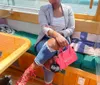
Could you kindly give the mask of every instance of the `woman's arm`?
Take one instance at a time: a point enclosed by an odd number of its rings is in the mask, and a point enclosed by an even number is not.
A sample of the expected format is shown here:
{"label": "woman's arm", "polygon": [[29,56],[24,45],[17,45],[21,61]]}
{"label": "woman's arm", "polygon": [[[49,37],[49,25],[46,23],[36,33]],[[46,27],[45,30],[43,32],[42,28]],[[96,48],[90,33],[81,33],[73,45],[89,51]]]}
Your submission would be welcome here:
{"label": "woman's arm", "polygon": [[53,30],[49,30],[48,33],[49,36],[51,36],[56,39],[57,42],[60,47],[62,48],[68,45],[68,42],[65,37],[64,37],[59,33]]}
{"label": "woman's arm", "polygon": [[[47,32],[51,30],[52,32],[53,30],[51,27],[51,26],[48,25],[48,21],[46,15],[46,13],[45,15],[47,8],[46,10],[47,6],[46,8],[47,5],[43,6],[41,6],[39,13],[39,22],[41,26],[43,31],[46,35],[51,37],[51,36],[51,34],[47,34],[49,33]],[[54,36],[52,36],[52,37],[56,37]]]}
{"label": "woman's arm", "polygon": [[68,13],[68,28],[67,28],[64,30],[60,31],[60,33],[61,33],[65,36],[63,37],[67,37],[73,34],[75,27],[75,23],[74,14],[71,7],[70,6]]}
{"label": "woman's arm", "polygon": [[[46,6],[42,6],[40,9],[39,14],[39,22],[41,26],[43,31],[46,35],[54,38],[59,35],[59,33],[53,30],[51,26],[49,24],[48,26],[48,21],[46,17],[46,13],[45,15],[46,11],[46,8],[47,4]],[[53,35],[52,33],[53,31]]]}
{"label": "woman's arm", "polygon": [[56,39],[60,47],[63,47],[67,45],[68,44],[66,39],[59,33],[55,31],[51,28],[52,27],[48,25],[48,23],[45,12],[45,7],[43,5],[40,9],[39,14],[39,22],[41,26],[44,33],[48,36],[52,37]]}

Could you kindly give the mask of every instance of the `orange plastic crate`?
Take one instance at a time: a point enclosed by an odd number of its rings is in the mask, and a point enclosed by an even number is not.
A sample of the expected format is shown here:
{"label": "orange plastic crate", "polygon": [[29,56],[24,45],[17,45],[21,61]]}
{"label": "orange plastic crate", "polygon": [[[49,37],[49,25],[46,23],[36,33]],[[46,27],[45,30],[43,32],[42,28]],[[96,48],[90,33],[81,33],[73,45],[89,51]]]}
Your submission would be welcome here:
{"label": "orange plastic crate", "polygon": [[30,48],[30,44],[31,45],[29,40],[28,39],[16,36],[4,33],[1,33],[0,31],[0,52],[2,52],[2,55],[0,57],[0,73],[1,73],[14,62],[24,53]]}

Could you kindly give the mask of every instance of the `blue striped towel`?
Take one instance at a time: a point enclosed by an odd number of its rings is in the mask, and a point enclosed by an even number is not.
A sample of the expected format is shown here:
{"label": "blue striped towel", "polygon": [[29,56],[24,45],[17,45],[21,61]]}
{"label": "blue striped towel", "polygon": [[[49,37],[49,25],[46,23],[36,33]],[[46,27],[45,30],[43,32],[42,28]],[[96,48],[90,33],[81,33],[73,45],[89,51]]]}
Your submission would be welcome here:
{"label": "blue striped towel", "polygon": [[74,49],[76,52],[85,53],[86,54],[100,56],[100,35],[92,34],[85,32],[74,32],[74,34],[72,36],[72,41],[71,45]]}

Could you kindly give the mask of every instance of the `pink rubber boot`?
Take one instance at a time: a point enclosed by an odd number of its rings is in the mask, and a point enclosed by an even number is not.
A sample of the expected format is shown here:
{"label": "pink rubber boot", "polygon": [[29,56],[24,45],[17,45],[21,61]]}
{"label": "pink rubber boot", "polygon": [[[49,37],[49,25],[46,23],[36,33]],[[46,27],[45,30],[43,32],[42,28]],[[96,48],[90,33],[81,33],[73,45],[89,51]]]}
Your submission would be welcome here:
{"label": "pink rubber boot", "polygon": [[26,85],[26,84],[28,81],[32,76],[37,76],[34,74],[35,70],[33,70],[32,63],[25,71],[22,76],[17,82],[16,85]]}

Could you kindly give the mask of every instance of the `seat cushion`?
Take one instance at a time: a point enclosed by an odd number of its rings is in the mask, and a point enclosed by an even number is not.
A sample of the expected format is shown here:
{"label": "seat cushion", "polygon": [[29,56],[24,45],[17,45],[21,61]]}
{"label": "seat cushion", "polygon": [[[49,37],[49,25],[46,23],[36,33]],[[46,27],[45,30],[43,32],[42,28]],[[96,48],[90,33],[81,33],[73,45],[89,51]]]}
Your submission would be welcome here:
{"label": "seat cushion", "polygon": [[22,31],[15,31],[15,34],[13,35],[21,36],[27,38],[31,41],[31,46],[29,50],[27,52],[31,53],[32,54],[36,55],[36,53],[34,47],[35,44],[37,39],[38,35],[29,33]]}
{"label": "seat cushion", "polygon": [[78,60],[71,64],[71,66],[79,68],[81,67],[81,64],[84,58],[84,54],[80,53],[77,52],[76,55],[77,53]]}
{"label": "seat cushion", "polygon": [[[76,67],[82,69],[86,71],[91,72],[95,74],[96,74],[96,66],[99,65],[100,65],[100,58],[95,56],[92,56],[80,53],[77,52],[76,55],[77,53],[78,60],[71,64],[70,66]],[[21,36],[27,38],[31,41],[31,46],[29,50],[27,52],[31,53],[32,54],[36,55],[36,53],[34,47],[35,44],[37,39],[38,35],[25,32],[21,31],[15,31],[15,34],[13,35]]]}
{"label": "seat cushion", "polygon": [[100,60],[99,57],[95,56],[86,55],[85,54],[84,59],[82,62],[81,69],[94,73],[96,73],[96,66],[100,64]]}

